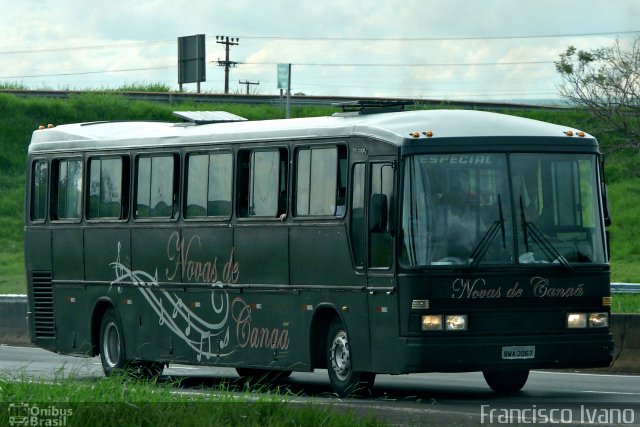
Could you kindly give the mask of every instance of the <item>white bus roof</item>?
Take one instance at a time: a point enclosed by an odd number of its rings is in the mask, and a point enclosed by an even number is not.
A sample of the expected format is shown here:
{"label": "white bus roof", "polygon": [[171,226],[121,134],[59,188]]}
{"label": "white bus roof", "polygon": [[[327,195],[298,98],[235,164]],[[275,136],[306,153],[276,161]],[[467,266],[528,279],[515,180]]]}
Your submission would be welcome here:
{"label": "white bus roof", "polygon": [[[446,138],[539,137],[564,137],[568,131],[578,135],[577,129],[519,117],[495,113],[465,110],[419,110],[385,113],[274,120],[248,121],[194,125],[186,123],[123,121],[70,124],[34,131],[29,152],[132,148],[154,146],[177,146],[182,145],[319,138],[336,138],[354,136],[364,136],[386,141],[398,146],[407,145],[410,141],[427,138],[422,132],[432,131],[431,140]],[[411,132],[419,132],[419,138],[412,137]],[[594,138],[586,133],[584,138]]]}

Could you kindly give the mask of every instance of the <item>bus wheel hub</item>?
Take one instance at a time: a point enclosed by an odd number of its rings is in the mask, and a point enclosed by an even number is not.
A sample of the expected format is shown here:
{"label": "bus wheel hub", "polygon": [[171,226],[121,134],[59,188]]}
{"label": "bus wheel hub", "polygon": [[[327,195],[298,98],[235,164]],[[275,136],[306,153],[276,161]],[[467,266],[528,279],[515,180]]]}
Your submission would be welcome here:
{"label": "bus wheel hub", "polygon": [[337,377],[341,380],[345,380],[348,376],[351,370],[350,363],[350,356],[346,332],[341,331],[334,337],[330,351],[332,367]]}

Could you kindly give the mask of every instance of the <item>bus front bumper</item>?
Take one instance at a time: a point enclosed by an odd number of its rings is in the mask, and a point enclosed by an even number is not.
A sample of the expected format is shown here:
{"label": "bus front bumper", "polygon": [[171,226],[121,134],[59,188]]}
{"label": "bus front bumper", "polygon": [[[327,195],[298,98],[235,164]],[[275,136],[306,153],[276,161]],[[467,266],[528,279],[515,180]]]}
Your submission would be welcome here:
{"label": "bus front bumper", "polygon": [[607,367],[611,364],[614,346],[612,335],[607,332],[595,334],[524,336],[475,337],[461,336],[448,336],[416,338],[401,338],[398,347],[398,358],[404,362],[398,365],[405,367],[407,371],[399,373],[424,372],[457,372],[514,369],[584,368]]}

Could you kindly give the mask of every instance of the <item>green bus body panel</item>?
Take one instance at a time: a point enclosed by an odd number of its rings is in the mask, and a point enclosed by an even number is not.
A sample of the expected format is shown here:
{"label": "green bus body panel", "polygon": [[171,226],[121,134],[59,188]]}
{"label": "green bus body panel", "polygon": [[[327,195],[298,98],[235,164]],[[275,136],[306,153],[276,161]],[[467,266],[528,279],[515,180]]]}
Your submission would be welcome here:
{"label": "green bus body panel", "polygon": [[234,258],[240,266],[238,284],[260,284],[288,285],[289,277],[288,258],[289,254],[288,241],[288,227],[281,225],[269,226],[254,224],[256,225],[238,226],[234,228]]}
{"label": "green bus body panel", "polygon": [[90,283],[108,283],[115,279],[115,269],[111,262],[114,262],[119,256],[124,260],[128,260],[128,265],[130,265],[131,256],[130,231],[128,227],[120,227],[108,226],[95,224],[94,226],[84,228],[85,274],[85,280]]}
{"label": "green bus body panel", "polygon": [[362,290],[366,285],[366,277],[362,274],[357,274],[352,265],[346,228],[342,225],[337,225],[312,224],[290,227],[290,250],[291,286],[327,286],[331,287],[340,286],[360,287]]}
{"label": "green bus body panel", "polygon": [[25,266],[27,271],[52,271],[51,243],[51,230],[48,228],[27,228],[25,231]]}
{"label": "green bus body panel", "polygon": [[70,227],[64,226],[62,227],[57,227],[52,230],[52,241],[51,250],[52,254],[53,276],[54,280],[84,280],[84,255],[83,232],[81,227]]}

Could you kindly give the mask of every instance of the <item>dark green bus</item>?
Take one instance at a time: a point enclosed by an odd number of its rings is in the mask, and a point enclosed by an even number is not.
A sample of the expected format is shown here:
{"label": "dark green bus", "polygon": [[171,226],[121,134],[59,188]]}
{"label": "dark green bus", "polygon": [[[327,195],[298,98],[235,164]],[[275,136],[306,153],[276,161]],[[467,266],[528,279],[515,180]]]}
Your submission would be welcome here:
{"label": "dark green bus", "polygon": [[339,396],[372,385],[376,374],[482,371],[492,390],[512,392],[524,387],[530,369],[603,367],[611,364],[613,344],[609,328],[610,303],[606,195],[601,157],[596,138],[576,129],[494,113],[450,110],[378,112],[363,107],[329,117],[247,122],[236,117],[184,114],[192,120],[184,123],[114,122],[71,124],[35,131],[29,148],[25,218],[25,246],[30,331],[34,345],[56,352],[84,356],[100,355],[106,375],[123,369],[154,376],[170,363],[235,367],[241,376],[285,376],[293,372],[327,368],[332,386]]}

